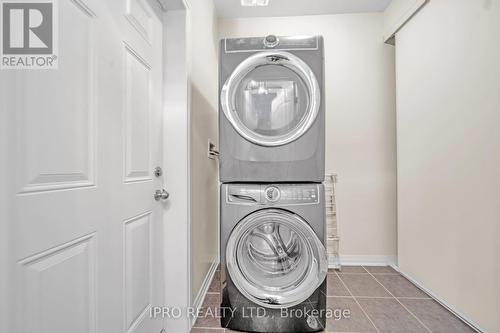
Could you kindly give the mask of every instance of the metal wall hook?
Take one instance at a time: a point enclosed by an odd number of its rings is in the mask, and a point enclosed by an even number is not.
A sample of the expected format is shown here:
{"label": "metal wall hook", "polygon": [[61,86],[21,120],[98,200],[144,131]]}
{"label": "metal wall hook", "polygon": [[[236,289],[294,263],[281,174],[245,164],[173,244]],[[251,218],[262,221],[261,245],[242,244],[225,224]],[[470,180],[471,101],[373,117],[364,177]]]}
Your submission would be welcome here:
{"label": "metal wall hook", "polygon": [[216,148],[216,145],[209,140],[208,141],[208,158],[214,160],[219,158],[219,152]]}

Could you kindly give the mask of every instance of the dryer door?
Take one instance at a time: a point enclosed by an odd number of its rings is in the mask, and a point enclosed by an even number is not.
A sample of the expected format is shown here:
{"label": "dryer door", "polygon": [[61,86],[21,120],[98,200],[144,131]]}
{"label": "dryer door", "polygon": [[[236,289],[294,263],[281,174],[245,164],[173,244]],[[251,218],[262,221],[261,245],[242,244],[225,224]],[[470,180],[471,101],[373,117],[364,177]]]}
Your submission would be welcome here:
{"label": "dryer door", "polygon": [[238,290],[250,300],[259,305],[270,308],[281,308],[294,306],[306,300],[323,282],[327,273],[327,262],[326,251],[322,243],[308,223],[299,216],[286,210],[269,208],[257,211],[248,215],[238,223],[230,235],[226,249],[226,261],[228,273]]}
{"label": "dryer door", "polygon": [[225,115],[237,132],[243,137],[249,141],[262,146],[278,146],[292,142],[302,136],[311,126],[314,122],[318,113],[321,99],[319,86],[315,75],[306,63],[296,56],[288,52],[280,51],[260,52],[249,57],[239,64],[225,83],[221,91],[221,105]]}

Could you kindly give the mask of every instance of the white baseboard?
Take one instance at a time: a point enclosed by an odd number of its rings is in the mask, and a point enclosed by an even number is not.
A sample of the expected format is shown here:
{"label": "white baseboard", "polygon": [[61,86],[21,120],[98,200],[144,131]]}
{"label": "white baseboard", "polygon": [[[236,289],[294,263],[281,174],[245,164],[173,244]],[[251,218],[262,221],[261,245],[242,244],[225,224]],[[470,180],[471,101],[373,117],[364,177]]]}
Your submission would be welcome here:
{"label": "white baseboard", "polygon": [[386,265],[392,266],[397,263],[397,256],[369,255],[340,255],[340,261],[341,265],[348,266],[357,266],[361,265],[374,266],[388,266]]}
{"label": "white baseboard", "polygon": [[[217,257],[212,260],[212,263],[210,269],[209,269],[205,278],[202,285],[199,290],[197,295],[193,302],[192,307],[195,309],[201,308],[203,304],[204,300],[214,276],[216,271],[219,264],[219,258]],[[190,326],[192,327],[194,324],[196,319],[194,316],[191,320]]]}
{"label": "white baseboard", "polygon": [[444,307],[449,311],[459,318],[466,324],[474,330],[479,333],[487,333],[487,331],[482,329],[479,325],[465,316],[459,312],[452,306],[443,299],[438,296],[432,291],[425,287],[421,283],[402,271],[396,265],[390,265],[403,276],[425,292],[434,300]]}

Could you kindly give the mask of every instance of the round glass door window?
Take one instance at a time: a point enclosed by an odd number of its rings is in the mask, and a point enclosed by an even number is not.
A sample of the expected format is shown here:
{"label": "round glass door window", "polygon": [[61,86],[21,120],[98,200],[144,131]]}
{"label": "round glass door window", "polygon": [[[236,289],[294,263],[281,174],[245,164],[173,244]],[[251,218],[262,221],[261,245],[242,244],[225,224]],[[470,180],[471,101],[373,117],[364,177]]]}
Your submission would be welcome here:
{"label": "round glass door window", "polygon": [[310,128],[316,118],[320,103],[320,93],[317,80],[310,68],[299,58],[289,52],[261,52],[247,58],[235,69],[222,88],[221,97],[221,102],[224,113],[237,132],[246,139],[254,143],[265,146],[275,146],[287,144],[299,138]]}
{"label": "round glass door window", "polygon": [[310,226],[299,215],[280,209],[263,209],[249,215],[239,222],[230,235],[226,249],[226,259],[228,272],[238,290],[250,300],[259,305],[271,308],[291,307],[305,301],[321,284],[327,275],[327,260],[325,248]]}

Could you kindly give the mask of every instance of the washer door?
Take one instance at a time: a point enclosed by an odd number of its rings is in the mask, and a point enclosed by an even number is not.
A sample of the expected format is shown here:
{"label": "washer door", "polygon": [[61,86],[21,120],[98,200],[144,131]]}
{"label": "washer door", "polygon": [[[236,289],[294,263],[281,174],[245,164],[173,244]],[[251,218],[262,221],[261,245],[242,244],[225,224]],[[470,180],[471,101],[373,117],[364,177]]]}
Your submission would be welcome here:
{"label": "washer door", "polygon": [[294,306],[304,301],[319,287],[326,277],[328,266],[325,248],[312,229],[301,217],[288,211],[279,209],[263,209],[248,215],[238,223],[230,235],[226,249],[226,260],[228,273],[238,290],[250,300],[259,305],[270,308],[280,308]]}
{"label": "washer door", "polygon": [[292,142],[304,134],[314,122],[318,113],[321,99],[319,86],[315,75],[305,62],[291,53],[282,51],[260,52],[249,57],[239,64],[225,83],[221,92],[221,103],[224,114],[238,133],[249,141],[262,146],[278,146]]}

